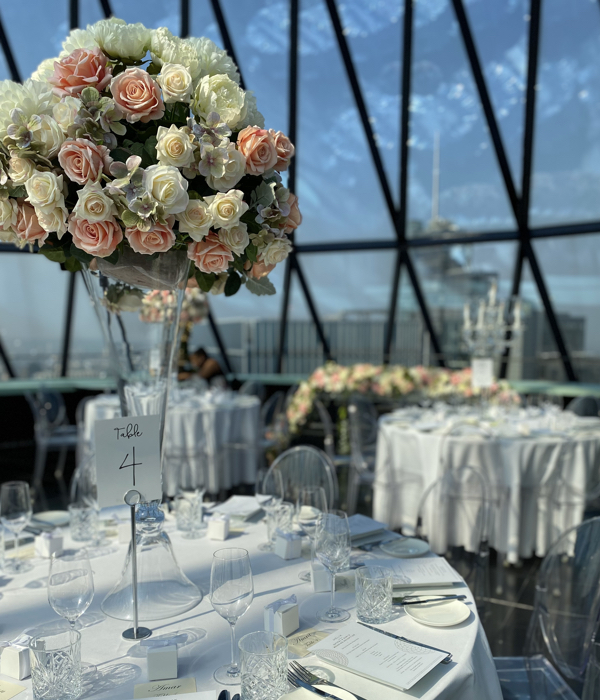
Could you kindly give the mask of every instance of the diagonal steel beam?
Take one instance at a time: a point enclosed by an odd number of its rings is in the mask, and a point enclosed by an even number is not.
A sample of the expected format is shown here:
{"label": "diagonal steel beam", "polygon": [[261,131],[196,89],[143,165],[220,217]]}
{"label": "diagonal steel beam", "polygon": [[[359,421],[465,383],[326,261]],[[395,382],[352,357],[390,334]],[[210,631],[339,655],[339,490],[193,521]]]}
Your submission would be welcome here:
{"label": "diagonal steel beam", "polygon": [[69,22],[71,30],[75,29],[79,27],[79,0],[69,0]]}
{"label": "diagonal steel beam", "polygon": [[290,291],[291,287],[292,259],[294,254],[293,250],[285,262],[284,275],[283,296],[280,319],[279,332],[278,352],[277,356],[276,373],[281,374],[283,370],[283,361],[286,351],[286,343],[287,321],[289,311]]}
{"label": "diagonal steel beam", "polygon": [[113,14],[111,6],[109,0],[99,0],[101,8],[104,14],[105,18],[110,18]]}
{"label": "diagonal steel beam", "polygon": [[395,321],[397,312],[398,300],[400,285],[402,258],[400,250],[397,250],[393,275],[391,296],[386,329],[386,334],[384,339],[383,362],[386,366],[391,360],[391,347],[395,333]]}
{"label": "diagonal steel beam", "polygon": [[220,351],[223,360],[226,366],[227,372],[234,375],[235,373],[228,356],[227,350],[221,335],[217,324],[212,313],[212,311],[209,306],[207,316],[212,332]]}
{"label": "diagonal steel beam", "polygon": [[70,272],[67,295],[67,300],[65,312],[63,339],[61,358],[61,377],[66,377],[68,370],[73,318],[74,305],[76,290],[77,273]]}
{"label": "diagonal steel beam", "polygon": [[180,37],[185,38],[189,36],[190,24],[190,0],[180,0]]}
{"label": "diagonal steel beam", "polygon": [[4,364],[7,372],[10,378],[14,378],[17,376],[12,366],[12,364],[4,347],[0,336],[0,358]]}
{"label": "diagonal steel beam", "polygon": [[219,28],[223,43],[225,49],[237,67],[240,73],[240,85],[242,89],[246,89],[241,70],[240,65],[237,59],[232,41],[222,9],[219,0],[210,0],[213,12]]}
{"label": "diagonal steel beam", "polygon": [[13,81],[17,82],[21,82],[20,72],[18,68],[4,28],[4,25],[0,17],[0,45],[5,56],[6,62]]}
{"label": "diagonal steel beam", "polygon": [[310,291],[306,282],[298,257],[295,254],[292,258],[292,263],[295,269],[311,315],[316,328],[319,339],[323,347],[323,351],[326,358],[329,361],[333,360],[330,349],[329,343],[326,337]]}

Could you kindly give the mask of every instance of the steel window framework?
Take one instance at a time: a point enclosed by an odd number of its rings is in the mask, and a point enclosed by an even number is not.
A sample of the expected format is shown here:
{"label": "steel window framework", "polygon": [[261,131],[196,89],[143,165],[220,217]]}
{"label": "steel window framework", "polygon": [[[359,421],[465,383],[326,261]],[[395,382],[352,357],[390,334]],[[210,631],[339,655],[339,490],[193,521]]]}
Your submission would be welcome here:
{"label": "steel window framework", "polygon": [[[434,350],[438,364],[445,366],[444,352],[430,314],[412,258],[411,249],[433,246],[510,241],[519,243],[512,282],[512,294],[517,295],[520,289],[524,261],[528,262],[544,308],[567,378],[576,382],[577,376],[532,244],[533,239],[600,232],[600,221],[531,228],[529,218],[529,210],[535,125],[535,104],[542,0],[530,0],[526,91],[525,96],[522,177],[519,195],[512,175],[463,0],[450,0],[477,90],[500,172],[517,226],[516,230],[433,237],[406,238],[410,121],[409,114],[411,87],[414,0],[397,0],[403,4],[401,95],[399,205],[395,205],[390,185],[372,129],[370,118],[336,0],[322,0],[326,5],[377,177],[395,234],[395,240],[379,240],[294,244],[294,249],[286,262],[282,295],[277,371],[282,373],[286,347],[286,334],[292,279],[296,275],[313,321],[326,359],[333,359],[328,341],[301,264],[301,256],[316,253],[389,250],[396,251],[384,346],[384,363],[390,360],[402,270],[407,273]],[[294,143],[297,135],[298,101],[300,0],[289,0],[289,114],[288,134]],[[61,375],[67,375],[76,277],[71,274],[68,289],[63,336]],[[209,0],[224,46],[242,72],[220,0]],[[12,79],[21,82],[21,76],[0,16],[0,44]],[[180,36],[189,36],[191,0],[180,0]],[[209,321],[227,369],[233,369],[214,316],[209,313]],[[69,26],[75,29],[79,23],[79,0],[68,0]],[[11,377],[15,374],[0,338],[0,357]],[[98,0],[105,18],[112,15],[110,0]],[[289,187],[294,190],[297,174],[294,160],[289,170]],[[0,243],[0,252],[17,252],[16,247]],[[501,367],[501,376],[507,375],[508,349]]]}

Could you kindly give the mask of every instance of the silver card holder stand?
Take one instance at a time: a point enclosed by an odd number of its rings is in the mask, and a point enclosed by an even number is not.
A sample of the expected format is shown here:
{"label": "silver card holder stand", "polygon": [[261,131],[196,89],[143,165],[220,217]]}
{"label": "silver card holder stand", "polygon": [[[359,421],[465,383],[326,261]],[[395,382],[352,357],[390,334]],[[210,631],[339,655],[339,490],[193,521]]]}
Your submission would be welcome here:
{"label": "silver card holder stand", "polygon": [[129,640],[138,640],[147,638],[152,635],[152,631],[145,627],[138,626],[138,601],[137,578],[137,547],[136,524],[136,516],[135,512],[136,506],[141,500],[141,494],[136,490],[129,490],[124,497],[125,503],[130,507],[131,519],[132,557],[131,565],[132,575],[133,620],[133,627],[126,629],[122,634],[123,638]]}

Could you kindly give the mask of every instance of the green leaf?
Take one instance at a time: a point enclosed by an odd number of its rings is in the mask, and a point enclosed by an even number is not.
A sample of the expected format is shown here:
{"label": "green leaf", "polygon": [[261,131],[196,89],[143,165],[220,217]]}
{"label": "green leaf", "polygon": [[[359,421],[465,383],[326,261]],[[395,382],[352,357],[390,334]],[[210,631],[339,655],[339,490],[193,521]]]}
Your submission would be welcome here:
{"label": "green leaf", "polygon": [[127,151],[122,148],[116,148],[110,152],[110,155],[114,160],[125,163],[131,154]]}
{"label": "green leaf", "polygon": [[217,277],[213,274],[206,274],[196,268],[195,277],[197,282],[200,289],[205,292],[209,292],[213,285]]}
{"label": "green leaf", "polygon": [[254,262],[252,263],[257,262],[257,255],[258,251],[256,246],[252,244],[250,244],[246,249],[246,254],[249,261]]}
{"label": "green leaf", "polygon": [[63,250],[58,250],[51,248],[47,246],[43,246],[38,250],[42,254],[48,259],[54,262],[63,263],[67,260]]}
{"label": "green leaf", "polygon": [[140,223],[140,218],[133,212],[128,209],[124,209],[121,215],[121,219],[123,223],[126,227],[133,227]]}
{"label": "green leaf", "polygon": [[225,286],[224,291],[225,296],[232,296],[237,293],[241,285],[241,277],[234,271],[230,269],[228,276]]}
{"label": "green leaf", "polygon": [[66,259],[65,263],[65,267],[67,271],[72,272],[77,272],[81,270],[82,266],[80,262],[76,259],[72,257]]}
{"label": "green leaf", "polygon": [[72,243],[70,248],[69,253],[71,257],[87,265],[93,260],[93,256],[82,250],[78,248]]}
{"label": "green leaf", "polygon": [[154,135],[149,137],[146,141],[144,145],[144,149],[150,156],[155,163],[156,161],[156,153],[157,137]]}
{"label": "green leaf", "polygon": [[96,88],[92,87],[85,87],[80,94],[80,98],[84,104],[93,102],[97,102],[100,98],[100,94]]}
{"label": "green leaf", "polygon": [[144,154],[144,144],[135,142],[131,145],[130,149],[133,154],[143,158]]}
{"label": "green leaf", "polygon": [[257,279],[248,277],[245,283],[248,290],[252,293],[258,296],[267,295],[273,295],[277,292],[275,288],[267,276]]}
{"label": "green leaf", "polygon": [[118,261],[120,254],[119,250],[117,248],[111,255],[104,258],[103,259],[109,263],[112,264],[116,264]]}
{"label": "green leaf", "polygon": [[268,207],[275,199],[273,186],[263,181],[251,194],[251,201],[250,203],[252,208],[256,208],[261,205]]}
{"label": "green leaf", "polygon": [[151,75],[158,75],[160,71],[161,67],[161,66],[152,62],[146,67],[146,71]]}
{"label": "green leaf", "polygon": [[19,185],[17,186],[9,186],[8,191],[9,195],[16,198],[23,198],[27,195],[26,189],[24,185]]}

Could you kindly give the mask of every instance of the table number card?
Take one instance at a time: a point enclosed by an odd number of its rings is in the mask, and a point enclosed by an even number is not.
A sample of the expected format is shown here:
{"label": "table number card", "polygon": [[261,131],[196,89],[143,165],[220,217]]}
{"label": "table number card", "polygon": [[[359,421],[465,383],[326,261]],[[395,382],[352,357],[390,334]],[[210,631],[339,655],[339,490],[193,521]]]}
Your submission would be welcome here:
{"label": "table number card", "polygon": [[488,388],[492,386],[494,382],[494,362],[492,358],[473,358],[471,362],[472,374],[472,388]]}
{"label": "table number card", "polygon": [[134,489],[140,492],[145,500],[160,499],[162,495],[161,458],[159,436],[160,421],[157,414],[147,416],[134,416],[96,421],[95,426],[96,461],[98,499],[100,507],[109,507],[122,504],[125,492]]}

